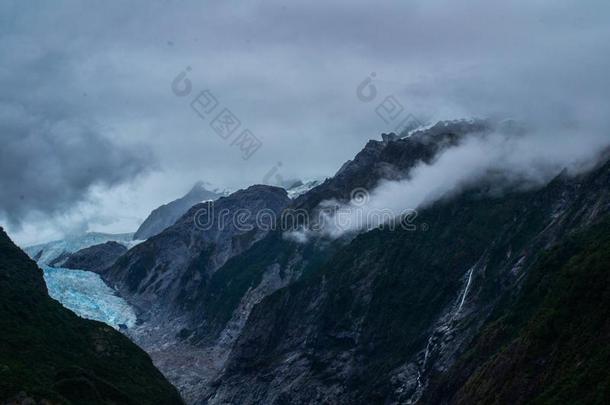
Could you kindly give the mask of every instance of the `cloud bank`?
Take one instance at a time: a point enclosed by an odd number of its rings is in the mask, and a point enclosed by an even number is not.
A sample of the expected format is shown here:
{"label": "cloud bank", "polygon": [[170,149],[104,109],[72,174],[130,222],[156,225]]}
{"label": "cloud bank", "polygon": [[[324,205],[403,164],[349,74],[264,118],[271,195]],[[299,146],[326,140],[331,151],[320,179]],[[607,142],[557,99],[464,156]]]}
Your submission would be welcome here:
{"label": "cloud bank", "polygon": [[[351,201],[339,205],[334,201],[323,202],[319,207],[336,206],[331,215],[322,215],[323,224],[317,226],[322,230],[317,234],[335,238],[349,233],[365,231],[427,207],[433,203],[453,196],[465,190],[485,183],[490,194],[497,195],[511,191],[521,191],[545,185],[564,170],[570,175],[577,175],[594,167],[602,157],[608,159],[608,153],[602,153],[610,144],[610,139],[604,135],[583,133],[577,138],[558,133],[549,134],[531,133],[518,135],[495,132],[490,134],[469,136],[457,146],[447,149],[431,164],[422,163],[411,170],[407,179],[399,181],[382,181],[378,187],[368,193],[354,196]],[[302,242],[314,233],[303,231],[294,233],[291,237]]]}

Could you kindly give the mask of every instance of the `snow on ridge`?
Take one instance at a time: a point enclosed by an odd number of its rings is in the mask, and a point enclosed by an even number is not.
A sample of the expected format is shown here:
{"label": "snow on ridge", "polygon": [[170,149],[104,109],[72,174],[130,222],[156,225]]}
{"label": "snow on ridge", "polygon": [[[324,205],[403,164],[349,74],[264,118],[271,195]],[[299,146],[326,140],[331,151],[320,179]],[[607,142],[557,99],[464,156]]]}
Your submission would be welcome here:
{"label": "snow on ridge", "polygon": [[286,189],[289,198],[294,199],[304,194],[313,188],[323,183],[323,180],[314,179],[316,180],[310,180],[303,183],[297,186]]}
{"label": "snow on ridge", "polygon": [[114,241],[125,246],[129,249],[135,245],[133,239],[133,233],[117,234],[108,234],[95,232],[91,232],[82,235],[74,236],[41,244],[30,246],[23,249],[31,258],[36,260],[41,265],[47,265],[64,253],[73,253],[85,248],[110,241]]}

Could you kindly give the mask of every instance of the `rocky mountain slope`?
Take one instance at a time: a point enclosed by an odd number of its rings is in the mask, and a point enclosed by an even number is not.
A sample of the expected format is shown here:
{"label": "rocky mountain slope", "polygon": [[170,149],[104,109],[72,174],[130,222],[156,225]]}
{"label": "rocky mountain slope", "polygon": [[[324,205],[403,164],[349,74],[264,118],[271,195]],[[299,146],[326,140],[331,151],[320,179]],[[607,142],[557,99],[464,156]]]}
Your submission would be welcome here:
{"label": "rocky mountain slope", "polygon": [[[151,354],[156,363],[189,400],[194,401],[204,396],[210,379],[216,376],[221,369],[252,308],[264,297],[296,280],[317,266],[335,250],[327,242],[302,245],[285,239],[281,231],[276,228],[240,230],[232,226],[202,230],[197,227],[195,221],[217,223],[222,218],[227,219],[246,210],[252,214],[246,223],[252,226],[256,212],[269,209],[276,214],[289,207],[300,210],[323,199],[350,195],[349,187],[372,186],[384,175],[404,176],[408,170],[419,162],[432,159],[436,153],[456,144],[462,135],[483,132],[487,126],[477,121],[466,127],[443,127],[429,138],[425,136],[391,142],[371,141],[363,151],[342,170],[343,174],[327,181],[291,202],[282,189],[266,186],[254,186],[217,201],[195,206],[173,226],[131,250],[103,275],[105,280],[133,305],[141,309],[139,327],[128,333]],[[206,215],[206,209],[214,215]]]}
{"label": "rocky mountain slope", "polygon": [[[128,332],[133,339],[150,353],[156,363],[187,397],[198,396],[209,374],[216,369],[213,364],[217,359],[215,353],[204,353],[207,349],[200,345],[185,344],[184,340],[200,329],[205,329],[206,320],[215,316],[213,311],[199,311],[202,300],[214,286],[213,280],[218,270],[269,234],[267,218],[278,215],[291,202],[284,189],[270,186],[253,186],[214,201],[195,205],[175,224],[158,235],[131,249],[103,274],[104,279],[139,310],[140,325]],[[258,212],[265,213],[262,224],[256,221]]]}
{"label": "rocky mountain slope", "polygon": [[[406,179],[417,164],[433,162],[444,150],[458,146],[467,137],[483,137],[492,130],[490,123],[482,121],[440,123],[403,140],[388,136],[381,141],[371,141],[332,178],[291,201],[281,189],[257,185],[215,202],[195,206],[173,226],[129,251],[103,274],[104,279],[140,310],[140,325],[128,333],[151,354],[155,363],[181,391],[188,403],[300,404],[321,403],[423,403],[454,402],[462,398],[443,378],[458,364],[501,309],[509,307],[547,251],[601,221],[610,213],[610,165],[606,164],[575,178],[562,174],[542,188],[516,190],[498,194],[491,181],[481,183],[420,211],[415,223],[395,230],[384,228],[331,240],[320,235],[299,241],[286,237],[285,228],[262,226],[251,219],[244,221],[250,227],[202,227],[245,212],[256,213],[269,208],[274,214],[298,211],[314,214],[323,201],[347,202],[356,188],[372,189],[383,180]],[[298,225],[304,218],[296,216],[289,225]],[[477,370],[482,363],[472,362],[470,370]],[[435,392],[447,392],[446,397],[432,397]]]}
{"label": "rocky mountain slope", "polygon": [[610,374],[607,370],[610,358],[607,342],[610,333],[610,217],[603,221],[569,238],[543,255],[524,281],[522,289],[499,306],[468,349],[448,371],[438,375],[421,403],[566,403],[606,404],[610,395]]}
{"label": "rocky mountain slope", "polygon": [[[268,296],[255,306],[234,346],[222,372],[215,382],[208,403],[313,403],[320,400],[335,403],[443,403],[430,394],[446,390],[443,382],[433,384],[459,361],[497,309],[534,274],[546,251],[558,245],[569,235],[599,223],[598,232],[610,232],[604,219],[610,212],[610,163],[588,175],[573,179],[560,177],[542,190],[516,193],[499,198],[481,197],[481,190],[472,190],[450,201],[439,203],[419,214],[429,227],[425,232],[377,230],[361,235],[331,256],[329,260],[295,283]],[[504,379],[511,360],[500,360],[495,371],[488,371],[484,377],[472,376],[472,389],[455,397],[456,403],[483,403],[494,398],[496,379]],[[514,385],[526,393],[516,403],[527,402],[535,397],[518,384],[528,381],[514,369]],[[470,366],[481,374],[486,370],[477,357]],[[571,354],[587,364],[585,351]],[[577,301],[567,301],[564,308],[581,307]],[[488,385],[477,392],[478,381],[487,379]],[[604,383],[607,373],[602,373],[595,382]],[[463,368],[458,366],[453,372],[458,374]],[[565,398],[579,399],[573,394]],[[489,343],[482,337],[482,345]]]}
{"label": "rocky mountain slope", "polygon": [[156,235],[175,223],[181,217],[194,205],[207,200],[215,200],[226,194],[218,190],[212,191],[208,190],[203,182],[197,182],[187,194],[180,198],[156,208],[151,213],[140,226],[134,235],[134,240],[144,240]]}
{"label": "rocky mountain slope", "polygon": [[49,297],[40,269],[28,256],[13,244],[5,233],[0,228],[0,331],[0,402],[29,404],[40,403],[83,404],[178,404],[182,402],[177,392],[153,365],[149,357],[128,339],[105,324],[80,318]]}
{"label": "rocky mountain slope", "polygon": [[491,130],[490,124],[482,120],[476,121],[458,121],[453,123],[441,122],[424,131],[415,132],[411,137],[403,139],[395,139],[391,141],[386,137],[383,141],[370,140],[363,149],[351,160],[345,162],[334,176],[305,194],[297,198],[294,205],[295,209],[301,209],[314,210],[322,201],[332,199],[349,200],[351,192],[358,188],[373,190],[380,180],[398,180],[406,178],[411,170],[419,163],[431,163],[438,154],[448,148],[456,146],[464,136],[483,136]]}

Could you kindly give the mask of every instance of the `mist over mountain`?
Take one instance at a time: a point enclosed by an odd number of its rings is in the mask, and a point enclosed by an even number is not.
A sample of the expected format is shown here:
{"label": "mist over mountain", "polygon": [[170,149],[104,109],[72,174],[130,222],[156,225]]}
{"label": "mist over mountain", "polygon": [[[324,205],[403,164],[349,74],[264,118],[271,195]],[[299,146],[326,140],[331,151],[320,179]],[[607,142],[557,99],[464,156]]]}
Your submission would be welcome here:
{"label": "mist over mountain", "polygon": [[[558,171],[547,177],[523,177],[529,182],[516,182],[510,165],[500,166],[490,176],[471,177],[467,188],[455,181],[450,195],[427,200],[410,226],[391,229],[383,227],[332,242],[324,233],[309,233],[305,239],[286,238],[287,229],[279,226],[283,214],[298,209],[313,214],[329,200],[359,208],[352,198],[353,189],[383,189],[388,182],[399,184],[417,176],[424,165],[434,166],[454,150],[463,164],[462,146],[484,141],[495,134],[485,122],[461,122],[443,123],[409,138],[369,142],[339,173],[290,202],[277,187],[254,186],[213,202],[195,205],[178,223],[133,249],[102,274],[104,279],[140,310],[141,323],[127,333],[153,356],[153,360],[180,390],[188,402],[222,403],[238,398],[241,403],[274,403],[285,400],[308,403],[310,397],[354,403],[389,402],[408,403],[434,394],[428,390],[480,334],[491,315],[517,289],[545,252],[572,235],[602,221],[610,213],[607,157],[597,153],[584,169]],[[258,214],[273,206],[278,227],[254,221]],[[408,303],[402,311],[393,312],[394,301]],[[445,175],[461,166],[441,166]],[[234,215],[239,223],[221,221]],[[404,201],[397,199],[394,204],[402,210]],[[433,184],[443,187],[441,174]],[[426,285],[418,294],[412,289]],[[371,381],[361,385],[352,381]]]}
{"label": "mist over mountain", "polygon": [[[336,238],[345,232],[372,229],[383,224],[382,217],[373,214],[383,212],[385,219],[397,217],[410,210],[423,209],[441,199],[445,199],[460,193],[469,188],[479,187],[484,182],[489,188],[488,193],[497,197],[512,191],[538,188],[546,184],[563,171],[573,175],[585,172],[610,156],[610,140],[604,136],[582,136],[578,139],[558,137],[551,148],[547,138],[540,134],[528,132],[520,134],[498,132],[502,129],[490,126],[477,135],[457,140],[456,144],[448,147],[430,162],[421,162],[403,179],[381,181],[374,189],[366,192],[366,201],[351,201],[337,209],[343,216],[341,230],[332,225],[339,222],[336,214],[324,220],[328,223],[323,231]],[[426,136],[426,132],[420,132],[411,137],[413,141]],[[440,127],[448,123],[439,123]]]}

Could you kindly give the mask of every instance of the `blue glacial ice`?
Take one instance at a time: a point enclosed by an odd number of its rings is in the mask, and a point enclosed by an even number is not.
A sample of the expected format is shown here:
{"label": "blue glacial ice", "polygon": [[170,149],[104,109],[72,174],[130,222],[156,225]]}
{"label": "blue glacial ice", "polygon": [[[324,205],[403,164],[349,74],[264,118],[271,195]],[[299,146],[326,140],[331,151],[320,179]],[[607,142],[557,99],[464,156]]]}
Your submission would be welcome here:
{"label": "blue glacial ice", "polygon": [[40,264],[44,272],[44,276],[50,296],[61,303],[65,307],[71,310],[81,317],[101,321],[119,330],[123,326],[129,328],[134,327],[136,320],[136,315],[132,307],[123,299],[115,294],[113,289],[107,286],[98,274],[87,271],[51,267]]}
{"label": "blue glacial ice", "polygon": [[132,240],[133,234],[110,234],[91,232],[73,236],[63,239],[28,247],[24,249],[29,256],[36,260],[44,272],[44,276],[50,296],[58,301],[65,307],[71,310],[81,317],[101,321],[117,329],[121,329],[121,325],[130,328],[136,323],[136,316],[133,308],[124,300],[117,295],[113,289],[106,285],[99,275],[90,271],[66,269],[59,267],[49,267],[50,263],[63,254],[72,253],[84,248],[109,241],[115,241],[129,248],[141,242]]}

